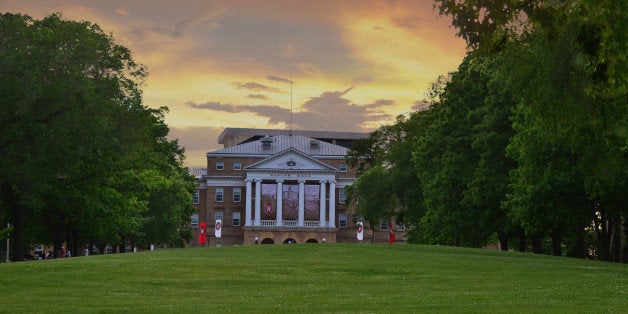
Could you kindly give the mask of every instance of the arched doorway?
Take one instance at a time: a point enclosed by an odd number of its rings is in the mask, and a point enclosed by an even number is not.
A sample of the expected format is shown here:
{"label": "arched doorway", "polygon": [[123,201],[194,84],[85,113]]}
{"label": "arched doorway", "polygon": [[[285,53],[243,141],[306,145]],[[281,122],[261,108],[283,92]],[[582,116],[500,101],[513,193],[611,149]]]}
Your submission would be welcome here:
{"label": "arched doorway", "polygon": [[308,243],[317,243],[319,242],[315,239],[309,239],[305,242]]}
{"label": "arched doorway", "polygon": [[261,244],[275,244],[274,240],[271,238],[266,238],[262,240]]}
{"label": "arched doorway", "polygon": [[296,240],[293,239],[293,238],[289,238],[287,239],[282,243],[287,244],[293,244],[297,243]]}

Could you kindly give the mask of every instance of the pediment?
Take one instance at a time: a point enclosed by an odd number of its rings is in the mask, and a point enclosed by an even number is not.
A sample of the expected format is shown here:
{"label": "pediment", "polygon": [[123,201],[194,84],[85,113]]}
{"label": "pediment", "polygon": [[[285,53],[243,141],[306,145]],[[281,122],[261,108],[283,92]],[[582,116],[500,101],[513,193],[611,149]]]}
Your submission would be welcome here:
{"label": "pediment", "polygon": [[290,171],[296,171],[337,172],[337,169],[329,165],[311,157],[293,148],[289,148],[279,153],[260,161],[245,168],[245,170],[257,170]]}

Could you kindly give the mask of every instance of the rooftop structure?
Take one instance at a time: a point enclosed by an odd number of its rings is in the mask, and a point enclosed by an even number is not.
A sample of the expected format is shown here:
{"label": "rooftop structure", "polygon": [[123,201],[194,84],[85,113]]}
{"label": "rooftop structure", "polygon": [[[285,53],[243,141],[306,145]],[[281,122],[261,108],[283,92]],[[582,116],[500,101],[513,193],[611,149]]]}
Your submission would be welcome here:
{"label": "rooftop structure", "polygon": [[261,129],[243,128],[225,128],[218,138],[218,143],[223,145],[224,148],[226,148],[243,143],[256,141],[266,136],[289,135],[306,137],[316,139],[325,142],[349,148],[352,142],[357,139],[368,138],[371,133],[355,132],[314,131],[300,130]]}

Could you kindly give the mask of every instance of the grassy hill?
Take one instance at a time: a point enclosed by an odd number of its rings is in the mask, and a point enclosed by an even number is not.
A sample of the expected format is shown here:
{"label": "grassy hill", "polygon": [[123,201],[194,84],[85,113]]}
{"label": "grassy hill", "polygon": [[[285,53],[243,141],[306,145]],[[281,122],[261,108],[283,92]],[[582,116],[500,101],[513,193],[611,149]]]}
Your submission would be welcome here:
{"label": "grassy hill", "polygon": [[418,245],[298,244],[286,245],[242,246],[169,250],[4,264],[0,264],[0,311],[15,312],[103,312],[120,311],[145,312],[166,311],[187,312],[394,312],[608,312],[628,312],[628,265],[520,253]]}

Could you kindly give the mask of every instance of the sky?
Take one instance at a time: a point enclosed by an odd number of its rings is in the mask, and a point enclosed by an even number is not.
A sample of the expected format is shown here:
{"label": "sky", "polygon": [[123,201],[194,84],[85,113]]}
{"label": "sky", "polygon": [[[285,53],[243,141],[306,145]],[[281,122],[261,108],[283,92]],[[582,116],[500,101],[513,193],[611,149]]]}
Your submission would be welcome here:
{"label": "sky", "polygon": [[393,124],[396,117],[424,107],[430,85],[440,76],[456,70],[466,53],[464,41],[456,36],[448,18],[437,15],[431,0],[370,1],[366,0],[267,0],[249,1],[183,0],[176,1],[156,0],[0,0],[0,12],[22,13],[40,19],[54,12],[61,12],[63,19],[95,22],[118,43],[130,49],[135,61],[147,67],[149,75],[142,88],[145,105],[153,108],[168,106],[169,112],[165,119],[170,129],[170,137],[186,149],[185,166],[202,168],[206,163],[205,153],[222,148],[217,137],[226,127],[288,129],[305,130],[356,132],[370,132],[385,124]]}

